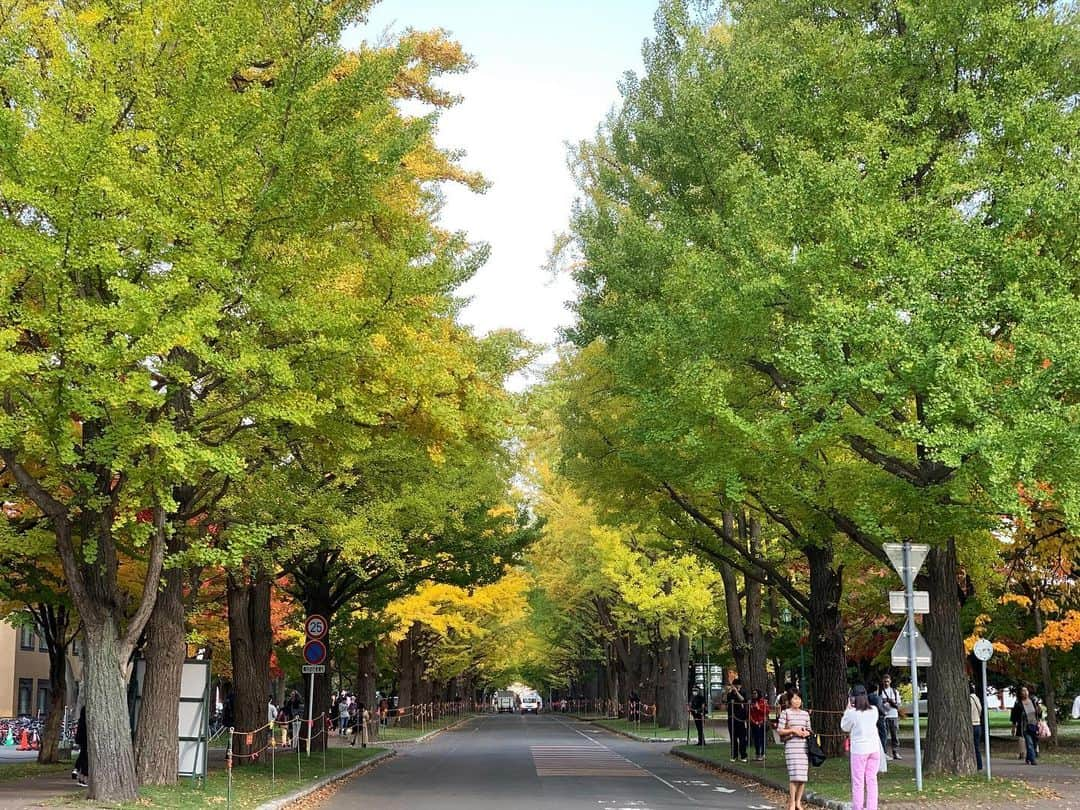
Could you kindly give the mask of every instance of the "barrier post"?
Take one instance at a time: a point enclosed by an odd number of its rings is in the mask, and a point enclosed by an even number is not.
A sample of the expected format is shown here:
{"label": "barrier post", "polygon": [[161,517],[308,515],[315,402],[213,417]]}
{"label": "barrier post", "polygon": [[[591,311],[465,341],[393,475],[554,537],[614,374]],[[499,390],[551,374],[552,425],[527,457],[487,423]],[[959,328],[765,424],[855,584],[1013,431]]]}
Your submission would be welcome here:
{"label": "barrier post", "polygon": [[271,756],[272,785],[276,785],[276,749],[273,724],[272,721],[269,725],[269,733]]}
{"label": "barrier post", "polygon": [[321,730],[325,738],[322,745],[322,770],[324,776],[326,772],[326,753],[329,743],[329,734],[326,729],[326,715],[322,715]]}
{"label": "barrier post", "polygon": [[231,808],[232,788],[232,778],[233,738],[234,728],[230,727],[228,733],[229,734],[226,753],[227,787],[227,808]]}

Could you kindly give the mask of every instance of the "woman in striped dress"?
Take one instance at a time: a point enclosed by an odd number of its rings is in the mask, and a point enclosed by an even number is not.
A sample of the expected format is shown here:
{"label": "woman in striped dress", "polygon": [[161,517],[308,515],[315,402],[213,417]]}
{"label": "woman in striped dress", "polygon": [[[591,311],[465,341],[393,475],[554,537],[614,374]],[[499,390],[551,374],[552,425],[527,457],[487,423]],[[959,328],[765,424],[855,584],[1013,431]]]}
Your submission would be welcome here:
{"label": "woman in striped dress", "polygon": [[778,733],[785,746],[785,758],[789,776],[789,800],[787,810],[804,810],[802,800],[808,778],[809,762],[807,750],[807,739],[811,734],[811,726],[810,715],[802,709],[801,695],[796,694],[791,697],[789,707],[781,713],[778,723]]}

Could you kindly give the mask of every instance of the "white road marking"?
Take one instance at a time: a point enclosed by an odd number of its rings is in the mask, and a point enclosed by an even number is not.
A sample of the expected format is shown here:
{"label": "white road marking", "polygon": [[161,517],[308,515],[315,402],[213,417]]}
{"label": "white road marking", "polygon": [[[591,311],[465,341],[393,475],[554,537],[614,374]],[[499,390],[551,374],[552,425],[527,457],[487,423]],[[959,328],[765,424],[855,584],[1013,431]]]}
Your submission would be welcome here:
{"label": "white road marking", "polygon": [[[611,752],[621,757],[627,762],[663,784],[672,790],[683,796],[691,802],[697,803],[697,800],[684,791],[676,787],[671,783],[644,767],[615,752]],[[589,740],[592,744],[610,751],[605,745],[574,728],[560,719],[559,722],[585,739]]]}

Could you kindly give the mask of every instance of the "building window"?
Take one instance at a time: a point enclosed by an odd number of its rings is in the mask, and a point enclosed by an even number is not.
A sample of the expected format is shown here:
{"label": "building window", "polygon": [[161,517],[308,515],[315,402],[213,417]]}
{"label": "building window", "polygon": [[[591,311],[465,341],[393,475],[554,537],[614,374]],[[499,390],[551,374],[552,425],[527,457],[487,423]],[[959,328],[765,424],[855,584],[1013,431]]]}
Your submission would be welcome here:
{"label": "building window", "polygon": [[48,647],[46,639],[44,633],[39,633],[38,638],[38,650],[41,652],[48,652]]}
{"label": "building window", "polygon": [[32,651],[35,649],[34,636],[34,628],[32,627],[24,626],[20,628],[20,648],[25,651]]}
{"label": "building window", "polygon": [[51,693],[50,684],[48,680],[38,680],[37,687],[37,715],[40,719],[48,713]]}
{"label": "building window", "polygon": [[32,705],[33,679],[28,679],[20,678],[18,682],[18,715],[29,715],[31,711]]}

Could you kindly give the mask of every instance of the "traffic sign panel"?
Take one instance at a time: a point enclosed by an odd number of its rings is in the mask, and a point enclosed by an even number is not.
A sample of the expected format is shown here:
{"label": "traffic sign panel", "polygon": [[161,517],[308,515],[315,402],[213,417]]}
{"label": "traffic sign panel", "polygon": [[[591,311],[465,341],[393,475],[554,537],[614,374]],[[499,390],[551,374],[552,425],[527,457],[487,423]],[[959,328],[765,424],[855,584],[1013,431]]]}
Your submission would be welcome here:
{"label": "traffic sign panel", "polygon": [[992,657],[994,651],[993,644],[987,639],[981,638],[975,643],[973,651],[977,659],[985,663]]}
{"label": "traffic sign panel", "polygon": [[916,645],[916,658],[915,665],[920,666],[932,666],[932,651],[920,632],[908,621],[894,643],[891,653],[891,659],[893,667],[905,667],[913,665],[909,657],[908,636],[914,633]]}
{"label": "traffic sign panel", "polygon": [[302,665],[302,674],[324,674],[326,670],[326,666],[321,664],[317,665]]}
{"label": "traffic sign panel", "polygon": [[[890,612],[894,614],[907,614],[907,608],[905,598],[907,594],[903,591],[889,591]],[[913,591],[914,614],[925,614],[930,612],[929,607],[929,595],[928,591]]]}
{"label": "traffic sign panel", "polygon": [[[900,575],[901,579],[906,585],[908,581],[908,574],[904,569],[904,543],[885,543],[883,547],[894,568]],[[926,544],[909,544],[908,561],[908,569],[911,573],[911,578],[914,582],[914,576],[921,568],[930,550],[930,546]]]}
{"label": "traffic sign panel", "polygon": [[317,614],[314,614],[307,617],[305,624],[305,633],[309,638],[320,639],[324,637],[328,630],[328,623],[325,617]]}
{"label": "traffic sign panel", "polygon": [[306,663],[313,665],[322,664],[326,660],[327,654],[327,649],[325,643],[317,639],[311,639],[305,645],[303,651],[303,657]]}

